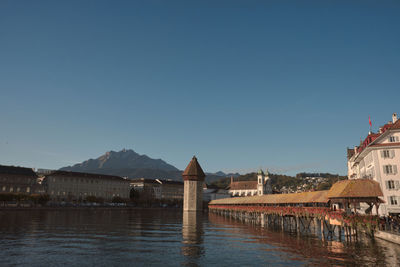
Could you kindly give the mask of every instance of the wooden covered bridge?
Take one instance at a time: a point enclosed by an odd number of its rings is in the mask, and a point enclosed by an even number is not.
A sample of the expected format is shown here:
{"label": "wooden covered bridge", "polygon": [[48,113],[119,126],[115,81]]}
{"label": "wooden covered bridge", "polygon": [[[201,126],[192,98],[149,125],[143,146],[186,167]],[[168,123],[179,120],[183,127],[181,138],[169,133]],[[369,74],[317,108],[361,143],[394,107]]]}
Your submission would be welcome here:
{"label": "wooden covered bridge", "polygon": [[[271,226],[280,227],[284,230],[295,231],[299,233],[303,232],[307,232],[312,230],[320,234],[322,238],[332,238],[336,236],[341,240],[343,233],[345,238],[351,239],[351,236],[357,236],[357,231],[362,230],[372,235],[379,221],[377,214],[379,205],[382,201],[379,197],[383,196],[381,189],[378,183],[374,181],[366,179],[357,179],[355,180],[345,180],[335,183],[330,190],[287,194],[273,194],[258,196],[228,198],[222,199],[214,200],[209,203],[209,208],[210,212],[237,219],[260,224],[263,226]],[[361,203],[366,203],[369,207],[366,211],[371,214],[360,214],[356,212]],[[374,205],[376,209],[376,215],[371,215]]]}

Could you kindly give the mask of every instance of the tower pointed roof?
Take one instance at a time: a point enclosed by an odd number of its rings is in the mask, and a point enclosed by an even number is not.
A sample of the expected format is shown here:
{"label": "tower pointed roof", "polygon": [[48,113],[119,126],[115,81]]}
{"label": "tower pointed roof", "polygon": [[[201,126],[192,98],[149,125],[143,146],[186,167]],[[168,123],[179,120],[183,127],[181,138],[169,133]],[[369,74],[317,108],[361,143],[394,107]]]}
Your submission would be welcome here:
{"label": "tower pointed roof", "polygon": [[194,155],[192,159],[184,171],[182,175],[184,180],[193,180],[204,181],[205,175],[202,169],[195,156]]}

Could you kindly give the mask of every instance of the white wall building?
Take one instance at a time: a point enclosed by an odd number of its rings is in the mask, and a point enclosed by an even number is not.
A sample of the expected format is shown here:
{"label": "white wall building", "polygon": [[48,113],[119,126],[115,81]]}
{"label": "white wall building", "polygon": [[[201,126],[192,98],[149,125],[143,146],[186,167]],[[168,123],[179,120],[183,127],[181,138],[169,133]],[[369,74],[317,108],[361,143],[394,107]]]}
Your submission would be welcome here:
{"label": "white wall building", "polygon": [[397,113],[394,113],[390,122],[381,127],[378,133],[369,133],[365,140],[353,149],[347,149],[348,167],[348,175],[349,179],[355,179],[366,178],[374,180],[380,183],[381,188],[384,195],[384,200],[386,203],[381,204],[379,210],[379,215],[400,214],[400,176],[399,172],[400,164],[400,121],[397,117]]}
{"label": "white wall building", "polygon": [[239,196],[252,196],[257,195],[272,194],[272,189],[268,171],[267,169],[266,174],[261,170],[259,170],[257,176],[257,181],[238,181],[234,182],[232,176],[231,181],[229,188],[229,193],[230,193],[232,197]]}

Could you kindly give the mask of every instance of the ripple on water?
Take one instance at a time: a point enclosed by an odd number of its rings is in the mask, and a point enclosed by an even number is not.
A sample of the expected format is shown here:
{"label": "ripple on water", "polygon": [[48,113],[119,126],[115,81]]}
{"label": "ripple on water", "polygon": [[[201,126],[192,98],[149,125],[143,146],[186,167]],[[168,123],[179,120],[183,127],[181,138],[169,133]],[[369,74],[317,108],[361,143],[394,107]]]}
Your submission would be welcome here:
{"label": "ripple on water", "polygon": [[242,223],[214,215],[205,214],[197,218],[189,218],[185,222],[181,213],[174,210],[124,210],[110,210],[104,211],[96,210],[35,211],[22,212],[16,211],[0,213],[0,249],[1,265],[8,266],[109,266],[249,266],[257,265],[290,266],[366,266],[398,266],[400,262],[400,253],[399,246],[380,241],[367,241],[349,244],[337,242],[323,242],[316,238],[293,235]]}

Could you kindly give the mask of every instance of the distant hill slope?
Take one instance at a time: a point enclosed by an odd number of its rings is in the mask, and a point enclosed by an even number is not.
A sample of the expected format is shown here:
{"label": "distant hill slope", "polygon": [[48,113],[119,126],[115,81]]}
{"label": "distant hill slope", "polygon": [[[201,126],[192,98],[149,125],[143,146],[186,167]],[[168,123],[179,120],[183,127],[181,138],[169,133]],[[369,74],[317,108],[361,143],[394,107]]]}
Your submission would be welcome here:
{"label": "distant hill slope", "polygon": [[171,165],[160,159],[153,159],[145,155],[141,155],[130,149],[124,149],[118,152],[112,151],[107,152],[96,159],[90,159],[83,162],[75,165],[62,168],[59,170],[72,171],[83,172],[96,171],[100,171],[109,172],[110,170],[133,169],[152,169],[166,171],[180,171],[172,165]]}
{"label": "distant hill slope", "polygon": [[[112,151],[107,152],[96,159],[90,159],[76,165],[61,168],[60,170],[69,171],[93,173],[115,175],[132,178],[166,179],[170,179],[178,181],[182,181],[182,171],[160,159],[153,159],[145,155],[141,155],[130,149],[124,149],[118,152]],[[206,180],[207,183],[214,181],[227,176],[224,172],[218,172],[216,173],[207,173]]]}
{"label": "distant hill slope", "polygon": [[[282,191],[283,187],[290,191],[296,192],[298,190],[306,191],[317,190],[328,190],[336,181],[347,179],[347,176],[341,176],[337,174],[324,173],[322,174],[307,173],[307,178],[303,177],[304,173],[297,174],[295,177],[286,175],[269,173],[269,176],[271,180],[271,184],[274,190],[278,191]],[[233,180],[237,181],[257,181],[257,173],[253,172],[248,174],[240,175]],[[230,183],[230,178],[220,178],[219,180],[215,180],[210,184],[221,188],[227,188]],[[312,178],[324,177],[319,181],[313,181]],[[303,184],[307,184],[304,188],[300,189],[297,187],[305,185]]]}

